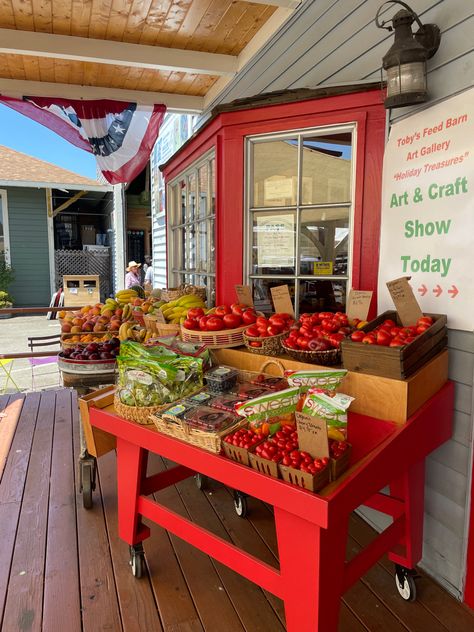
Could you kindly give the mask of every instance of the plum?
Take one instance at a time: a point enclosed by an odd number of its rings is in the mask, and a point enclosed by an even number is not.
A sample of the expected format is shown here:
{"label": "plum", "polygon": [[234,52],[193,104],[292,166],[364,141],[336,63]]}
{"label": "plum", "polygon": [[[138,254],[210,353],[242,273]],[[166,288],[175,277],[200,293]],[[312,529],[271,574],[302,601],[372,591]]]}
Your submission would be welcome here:
{"label": "plum", "polygon": [[100,358],[105,360],[109,360],[114,358],[113,357],[110,352],[104,351],[100,353]]}
{"label": "plum", "polygon": [[89,360],[99,360],[100,358],[100,357],[99,353],[92,353],[90,354],[89,355]]}

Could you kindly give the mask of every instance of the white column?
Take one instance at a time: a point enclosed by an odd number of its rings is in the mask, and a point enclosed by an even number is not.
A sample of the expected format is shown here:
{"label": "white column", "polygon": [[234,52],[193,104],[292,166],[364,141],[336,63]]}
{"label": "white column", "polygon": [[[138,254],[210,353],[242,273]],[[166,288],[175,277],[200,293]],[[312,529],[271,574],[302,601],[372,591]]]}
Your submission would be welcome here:
{"label": "white column", "polygon": [[125,240],[125,220],[124,197],[123,184],[113,185],[113,197],[114,207],[112,216],[113,218],[113,229],[114,233],[113,238],[113,269],[114,290],[117,291],[125,287],[125,269],[126,263],[125,259],[126,255]]}

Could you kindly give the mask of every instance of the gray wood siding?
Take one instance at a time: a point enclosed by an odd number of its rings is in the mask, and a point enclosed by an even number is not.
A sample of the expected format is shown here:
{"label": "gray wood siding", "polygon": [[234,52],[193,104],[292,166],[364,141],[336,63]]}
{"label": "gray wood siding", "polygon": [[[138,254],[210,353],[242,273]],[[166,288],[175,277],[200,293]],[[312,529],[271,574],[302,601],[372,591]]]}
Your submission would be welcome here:
{"label": "gray wood siding", "polygon": [[[200,118],[200,122],[207,118],[212,107],[218,104],[261,93],[285,89],[373,81],[379,79],[382,57],[393,42],[393,35],[376,27],[373,21],[381,0],[307,0],[274,37],[227,87]],[[472,388],[474,368],[474,334],[458,331],[449,331],[450,365],[449,373],[456,387],[453,438],[427,459],[425,532],[423,566],[457,596],[461,596],[465,569],[465,554],[472,465]],[[443,33],[440,48],[428,65],[430,104],[473,86],[474,79],[474,2],[465,0],[418,0],[410,4],[424,22],[435,22]],[[364,510],[364,515],[380,529],[386,522],[376,512]],[[392,120],[407,114],[407,109],[392,111]],[[401,7],[390,6],[389,17]]]}
{"label": "gray wood siding", "polygon": [[50,276],[48,250],[47,214],[45,193],[44,189],[16,188],[7,187],[9,221],[11,264],[15,271],[15,280],[10,289],[15,301],[15,306],[45,306],[49,304],[51,298],[50,287]]}

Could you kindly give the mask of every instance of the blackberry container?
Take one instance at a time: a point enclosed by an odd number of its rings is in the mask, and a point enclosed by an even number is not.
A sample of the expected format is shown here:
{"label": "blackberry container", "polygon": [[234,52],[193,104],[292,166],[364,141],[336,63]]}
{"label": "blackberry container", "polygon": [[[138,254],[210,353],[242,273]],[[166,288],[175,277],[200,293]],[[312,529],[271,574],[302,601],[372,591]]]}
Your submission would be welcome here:
{"label": "blackberry container", "polygon": [[205,373],[204,378],[206,382],[208,390],[213,393],[218,394],[224,393],[229,391],[235,387],[237,383],[238,374],[238,370],[229,367],[219,366],[211,369]]}

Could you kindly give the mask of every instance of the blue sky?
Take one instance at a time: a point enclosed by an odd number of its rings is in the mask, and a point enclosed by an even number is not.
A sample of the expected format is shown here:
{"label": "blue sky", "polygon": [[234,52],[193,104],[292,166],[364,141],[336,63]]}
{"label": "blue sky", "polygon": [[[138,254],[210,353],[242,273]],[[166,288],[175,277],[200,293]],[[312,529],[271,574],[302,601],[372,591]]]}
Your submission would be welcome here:
{"label": "blue sky", "polygon": [[96,179],[96,161],[92,154],[77,148],[47,128],[1,104],[0,105],[0,144],[49,162],[87,177]]}

